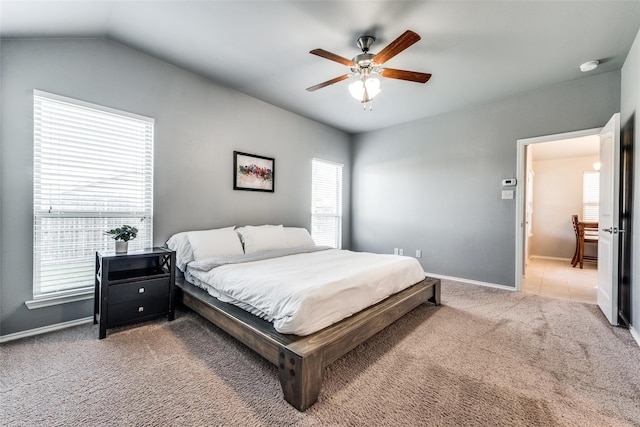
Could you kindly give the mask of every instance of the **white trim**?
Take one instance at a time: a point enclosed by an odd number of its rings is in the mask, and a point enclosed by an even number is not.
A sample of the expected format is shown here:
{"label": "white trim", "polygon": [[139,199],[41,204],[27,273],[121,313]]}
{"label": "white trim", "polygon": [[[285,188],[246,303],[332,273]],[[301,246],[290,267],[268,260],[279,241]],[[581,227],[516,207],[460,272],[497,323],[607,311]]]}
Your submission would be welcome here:
{"label": "white trim", "polygon": [[345,164],[337,162],[314,157],[313,159],[312,157],[312,161],[317,161],[326,163],[338,166],[343,168]]}
{"label": "white trim", "polygon": [[6,335],[4,336],[0,336],[0,343],[2,343],[28,337],[42,334],[58,330],[81,325],[88,324],[93,322],[93,316],[84,318],[42,327],[28,330]]}
{"label": "white trim", "polygon": [[629,328],[631,335],[635,340],[638,345],[639,347],[640,345],[640,333],[632,326],[634,325],[630,325]]}
{"label": "white trim", "polygon": [[515,291],[514,287],[498,284],[491,283],[462,278],[443,275],[432,273],[425,272],[425,276],[436,278],[455,281],[460,282],[487,287],[496,288],[511,291]]}
{"label": "white trim", "polygon": [[133,113],[96,104],[73,98],[71,98],[56,94],[36,89],[34,89],[33,92],[34,96],[38,96],[47,98],[64,103],[81,106],[86,108],[118,115],[124,116],[144,122],[155,124],[155,119]]}
{"label": "white trim", "polygon": [[584,130],[568,132],[550,135],[521,139],[517,139],[517,165],[516,163],[517,176],[516,197],[516,208],[515,229],[516,233],[515,264],[515,290],[521,291],[522,282],[522,278],[524,270],[524,238],[523,234],[524,230],[523,226],[524,210],[524,192],[523,194],[525,179],[525,146],[532,144],[576,138],[595,135],[599,135],[602,128],[594,128]]}
{"label": "white trim", "polygon": [[86,300],[94,298],[95,290],[83,290],[80,292],[64,295],[57,295],[47,296],[31,300],[25,302],[25,305],[30,309],[35,309],[79,301]]}

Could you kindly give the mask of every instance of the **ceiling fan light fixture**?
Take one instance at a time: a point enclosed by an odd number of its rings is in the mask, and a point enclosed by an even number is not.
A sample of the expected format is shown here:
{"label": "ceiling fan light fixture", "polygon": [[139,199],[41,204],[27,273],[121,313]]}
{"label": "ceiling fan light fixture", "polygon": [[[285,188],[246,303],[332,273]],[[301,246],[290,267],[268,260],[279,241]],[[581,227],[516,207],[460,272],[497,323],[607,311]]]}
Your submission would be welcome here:
{"label": "ceiling fan light fixture", "polygon": [[381,92],[379,79],[375,78],[367,78],[365,79],[359,79],[355,81],[348,86],[349,91],[353,98],[354,98],[360,102],[365,103],[370,101]]}
{"label": "ceiling fan light fixture", "polygon": [[579,66],[581,72],[586,72],[591,71],[597,68],[599,64],[599,60],[592,60],[594,61],[589,61],[584,63]]}

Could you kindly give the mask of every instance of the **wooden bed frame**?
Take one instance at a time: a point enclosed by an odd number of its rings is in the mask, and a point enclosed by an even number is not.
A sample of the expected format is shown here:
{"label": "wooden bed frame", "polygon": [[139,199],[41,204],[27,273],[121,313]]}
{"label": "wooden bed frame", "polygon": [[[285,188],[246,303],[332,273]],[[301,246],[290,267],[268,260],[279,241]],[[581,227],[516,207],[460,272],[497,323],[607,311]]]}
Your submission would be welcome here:
{"label": "wooden bed frame", "polygon": [[264,320],[231,304],[222,302],[182,278],[176,278],[177,300],[249,347],[279,368],[279,378],[286,401],[302,412],[316,402],[321,386],[325,367],[421,304],[428,301],[440,306],[440,279],[428,278],[352,316],[308,336],[291,335],[278,333],[270,322]]}

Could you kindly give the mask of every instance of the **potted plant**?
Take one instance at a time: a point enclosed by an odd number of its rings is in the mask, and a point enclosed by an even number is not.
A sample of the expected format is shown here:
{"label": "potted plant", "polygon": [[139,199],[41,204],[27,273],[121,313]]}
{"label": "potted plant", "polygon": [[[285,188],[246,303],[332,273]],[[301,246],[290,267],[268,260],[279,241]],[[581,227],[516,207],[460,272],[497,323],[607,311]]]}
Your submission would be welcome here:
{"label": "potted plant", "polygon": [[122,226],[105,232],[105,234],[111,236],[115,241],[115,253],[127,253],[128,249],[128,241],[135,239],[138,233],[138,229],[134,227],[127,225]]}

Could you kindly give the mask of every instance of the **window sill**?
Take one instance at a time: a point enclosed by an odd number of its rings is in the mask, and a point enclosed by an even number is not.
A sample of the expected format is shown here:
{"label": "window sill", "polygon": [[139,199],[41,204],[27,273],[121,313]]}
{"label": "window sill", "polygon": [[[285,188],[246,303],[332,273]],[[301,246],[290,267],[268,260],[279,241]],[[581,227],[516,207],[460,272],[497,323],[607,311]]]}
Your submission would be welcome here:
{"label": "window sill", "polygon": [[37,309],[57,305],[80,301],[86,300],[94,298],[94,290],[80,290],[76,292],[63,295],[47,296],[24,302],[29,309]]}

